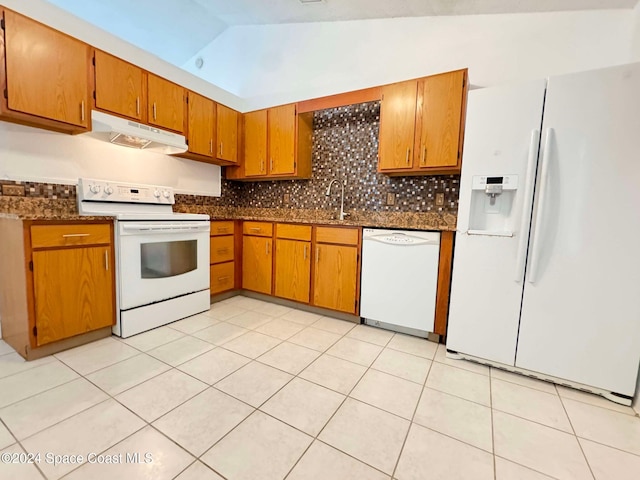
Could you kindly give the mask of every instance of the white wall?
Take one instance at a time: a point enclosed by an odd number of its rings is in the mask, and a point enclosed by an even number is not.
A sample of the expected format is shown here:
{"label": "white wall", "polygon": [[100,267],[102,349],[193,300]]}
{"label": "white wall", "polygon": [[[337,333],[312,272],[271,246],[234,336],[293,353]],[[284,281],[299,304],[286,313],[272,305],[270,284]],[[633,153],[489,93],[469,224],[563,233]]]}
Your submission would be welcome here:
{"label": "white wall", "polygon": [[632,60],[640,61],[640,1],[636,6],[633,11],[633,29],[631,45],[631,50],[630,55]]}
{"label": "white wall", "polygon": [[632,10],[604,10],[596,11],[384,19],[326,23],[231,27],[195,56],[204,57],[204,67],[198,72],[190,59],[183,67],[246,99],[250,109],[368,87],[469,66],[471,84],[484,86],[624,63],[628,61],[633,24]]}
{"label": "white wall", "polygon": [[144,183],[171,186],[179,193],[197,194],[211,196],[220,196],[220,167],[203,163],[150,152],[144,152],[112,144],[82,135],[73,136],[4,122],[0,122],[0,179],[76,184],[79,177],[86,177],[135,183]]}

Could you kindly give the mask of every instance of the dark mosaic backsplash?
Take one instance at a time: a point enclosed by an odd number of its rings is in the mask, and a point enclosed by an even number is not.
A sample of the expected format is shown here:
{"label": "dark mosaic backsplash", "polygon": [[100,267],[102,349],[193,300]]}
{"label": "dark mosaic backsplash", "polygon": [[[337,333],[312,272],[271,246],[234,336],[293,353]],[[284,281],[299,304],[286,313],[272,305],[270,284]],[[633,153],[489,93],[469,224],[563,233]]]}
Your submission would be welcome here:
{"label": "dark mosaic backsplash", "polygon": [[76,188],[74,185],[56,184],[33,182],[30,181],[26,182],[6,180],[0,180],[0,196],[2,196],[2,185],[15,185],[24,186],[24,197],[36,198],[61,199],[76,199]]}
{"label": "dark mosaic backsplash", "polygon": [[[379,101],[360,104],[319,111],[314,114],[313,135],[313,157],[312,176],[310,180],[272,181],[242,183],[223,181],[222,205],[255,208],[287,207],[303,209],[328,209],[339,208],[340,196],[340,186],[334,184],[330,198],[324,195],[331,179],[347,179],[345,190],[345,210],[385,212],[437,212],[457,214],[459,175],[442,176],[390,177],[377,173],[377,161],[380,108]],[[445,202],[443,206],[435,206],[436,193],[444,193]],[[396,193],[395,205],[386,205],[387,193]],[[284,203],[284,194],[290,194],[289,204]],[[226,198],[236,203],[225,203],[225,193]]]}
{"label": "dark mosaic backsplash", "polygon": [[[340,184],[333,185],[330,197],[324,195],[331,179],[347,179],[345,190],[345,210],[378,213],[427,212],[456,215],[459,190],[459,175],[440,176],[390,177],[376,172],[377,162],[380,102],[370,102],[361,104],[319,111],[314,114],[313,135],[313,154],[312,178],[308,180],[249,182],[235,182],[222,179],[221,197],[216,197],[176,194],[176,210],[197,206],[255,208],[285,208],[311,210],[338,210],[340,202]],[[2,184],[21,185],[25,186],[25,197],[68,200],[76,201],[76,189],[74,185],[68,185],[0,180],[0,189]],[[437,193],[443,193],[445,201],[443,206],[434,205]],[[395,205],[386,205],[387,193],[395,193]],[[284,203],[284,194],[290,194],[289,204]]]}

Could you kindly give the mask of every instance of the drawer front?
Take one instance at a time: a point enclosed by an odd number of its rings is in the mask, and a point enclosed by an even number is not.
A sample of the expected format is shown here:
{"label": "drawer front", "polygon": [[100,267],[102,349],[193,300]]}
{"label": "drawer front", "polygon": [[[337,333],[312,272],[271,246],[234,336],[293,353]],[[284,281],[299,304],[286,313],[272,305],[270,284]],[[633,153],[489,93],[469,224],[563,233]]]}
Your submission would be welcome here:
{"label": "drawer front", "polygon": [[227,262],[234,259],[234,236],[232,235],[225,236],[211,237],[210,240],[210,263],[213,264]]}
{"label": "drawer front", "polygon": [[273,224],[265,222],[256,222],[248,221],[243,223],[243,233],[246,235],[264,236],[271,237],[273,232]]}
{"label": "drawer front", "polygon": [[358,245],[359,228],[348,228],[326,227],[317,227],[316,232],[316,241],[322,243],[326,243],[350,245]]}
{"label": "drawer front", "polygon": [[307,241],[311,241],[311,235],[312,227],[309,225],[302,225],[282,224],[280,223],[276,225],[276,238]]}
{"label": "drawer front", "polygon": [[234,221],[211,221],[211,229],[210,234],[211,236],[224,235],[230,235],[234,233]]}
{"label": "drawer front", "polygon": [[31,248],[58,247],[103,244],[111,244],[111,224],[81,224],[55,225],[31,225]]}
{"label": "drawer front", "polygon": [[235,280],[234,276],[235,270],[235,264],[232,260],[231,262],[223,263],[210,266],[210,288],[211,294],[215,294],[221,292],[233,289],[235,284]]}

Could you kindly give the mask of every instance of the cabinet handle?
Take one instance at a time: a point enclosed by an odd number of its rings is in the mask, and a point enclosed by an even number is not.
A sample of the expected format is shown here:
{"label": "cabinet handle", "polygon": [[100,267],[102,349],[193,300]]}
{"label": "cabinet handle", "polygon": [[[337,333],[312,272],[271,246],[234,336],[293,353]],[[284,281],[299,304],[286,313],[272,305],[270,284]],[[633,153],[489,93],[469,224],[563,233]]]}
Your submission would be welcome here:
{"label": "cabinet handle", "polygon": [[210,153],[213,154],[213,139],[210,139],[210,143],[209,141],[210,147]]}
{"label": "cabinet handle", "polygon": [[223,142],[220,142],[220,146],[219,151],[220,151],[219,155],[222,156],[223,152]]}
{"label": "cabinet handle", "polygon": [[269,254],[269,245],[270,247],[268,240],[265,244],[265,252],[268,257]]}
{"label": "cabinet handle", "polygon": [[140,97],[137,97],[136,100],[136,114],[139,115],[140,115]]}
{"label": "cabinet handle", "polygon": [[422,166],[426,165],[426,163],[427,147],[425,146],[424,145],[422,158],[420,164]]}
{"label": "cabinet handle", "polygon": [[105,260],[105,270],[108,271],[109,269],[109,255],[108,250],[105,250],[105,256],[104,254]]}
{"label": "cabinet handle", "polygon": [[261,159],[260,164],[260,172],[262,173],[266,173],[265,170],[265,163],[263,159]]}
{"label": "cabinet handle", "polygon": [[222,282],[227,280],[231,277],[227,275],[228,276],[222,276],[217,278],[219,283],[223,283]]}
{"label": "cabinet handle", "polygon": [[227,253],[229,249],[227,248],[219,248],[221,249],[217,249],[217,253],[221,254],[223,253]]}
{"label": "cabinet handle", "polygon": [[85,122],[85,102],[83,99],[81,102],[81,121]]}
{"label": "cabinet handle", "polygon": [[217,230],[218,233],[227,233],[227,231],[228,231],[226,227],[218,227]]}
{"label": "cabinet handle", "polygon": [[63,238],[82,237],[87,237],[91,235],[88,233],[78,233],[76,234],[63,234],[62,236]]}
{"label": "cabinet handle", "polygon": [[320,247],[317,247],[316,252],[316,265],[317,267],[320,257]]}
{"label": "cabinet handle", "polygon": [[157,106],[155,101],[153,104],[153,119],[156,120],[157,118]]}
{"label": "cabinet handle", "polygon": [[261,228],[257,227],[253,227],[249,229],[251,230],[249,231],[260,232],[261,232]]}
{"label": "cabinet handle", "polygon": [[406,164],[409,165],[410,158],[408,157],[410,157],[410,153],[411,149],[409,148],[407,148],[406,157]]}
{"label": "cabinet handle", "polygon": [[304,245],[303,250],[303,259],[306,260],[307,258],[307,245]]}
{"label": "cabinet handle", "polygon": [[273,172],[273,158],[270,158],[270,169],[269,167],[270,172]]}

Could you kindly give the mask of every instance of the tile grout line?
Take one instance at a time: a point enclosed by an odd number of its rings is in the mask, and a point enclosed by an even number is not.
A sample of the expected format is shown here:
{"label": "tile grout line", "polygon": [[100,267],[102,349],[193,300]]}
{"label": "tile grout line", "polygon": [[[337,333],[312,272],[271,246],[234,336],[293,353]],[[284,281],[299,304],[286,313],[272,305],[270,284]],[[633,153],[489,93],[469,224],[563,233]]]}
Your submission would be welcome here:
{"label": "tile grout line", "polygon": [[426,387],[427,382],[437,354],[437,344],[436,346],[436,350],[427,371],[427,374],[423,383],[418,400],[414,408],[413,414],[409,422],[409,426],[406,433],[399,453],[397,458],[392,472],[391,477],[394,478],[402,456],[410,432],[414,424],[418,425],[414,421],[417,410],[419,406]]}
{"label": "tile grout line", "polygon": [[[572,430],[574,438],[575,438],[581,452],[589,469],[591,475],[594,480],[596,477],[590,464],[589,460],[586,455],[577,435],[576,431],[570,416],[569,415],[563,400],[560,396],[560,401],[564,412],[568,420]],[[555,388],[557,392],[557,387],[555,387]]]}
{"label": "tile grout line", "polygon": [[493,393],[492,388],[493,382],[493,378],[491,375],[491,367],[489,367],[489,392],[490,414],[491,428],[492,446],[492,450],[493,472],[494,480],[497,480],[496,455],[495,442],[494,414],[493,401]]}
{"label": "tile grout line", "polygon": [[[383,346],[371,363],[362,374],[358,380],[348,392],[344,396],[343,400],[326,422],[310,443],[309,445],[288,471],[283,480],[285,480],[292,472],[316,440],[321,442],[338,451],[378,471],[382,471],[377,468],[361,460],[356,458],[344,451],[319,439],[319,437],[348,399],[353,391],[360,383],[369,370],[384,350],[385,346]],[[332,346],[342,339],[345,338],[348,332],[347,332],[332,344]],[[395,332],[386,343],[388,344],[395,335]]]}

